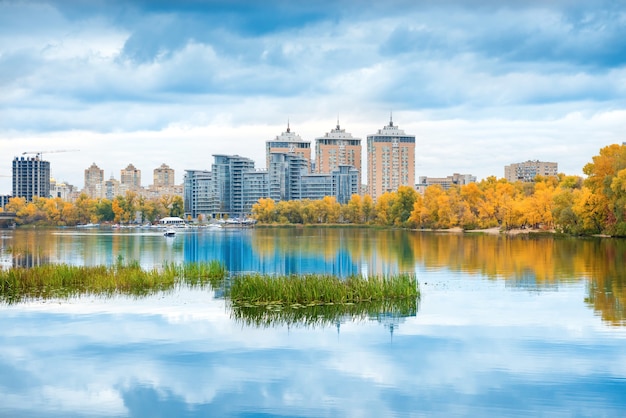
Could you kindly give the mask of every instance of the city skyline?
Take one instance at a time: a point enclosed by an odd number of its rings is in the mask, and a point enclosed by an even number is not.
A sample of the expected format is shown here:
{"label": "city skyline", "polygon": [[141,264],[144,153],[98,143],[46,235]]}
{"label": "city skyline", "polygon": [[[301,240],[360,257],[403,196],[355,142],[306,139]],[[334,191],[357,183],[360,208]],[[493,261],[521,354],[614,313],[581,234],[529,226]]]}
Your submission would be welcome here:
{"label": "city skyline", "polygon": [[[525,160],[558,161],[560,172],[582,176],[582,169],[604,145],[626,141],[626,90],[625,9],[619,1],[506,2],[449,0],[442,2],[392,0],[382,5],[345,0],[304,4],[273,0],[261,3],[245,1],[113,2],[80,4],[58,0],[0,2],[0,152],[0,194],[11,193],[11,160],[27,152],[65,149],[81,151],[43,155],[51,164],[51,177],[82,188],[84,170],[95,161],[108,178],[130,163],[147,172],[164,162],[176,171],[176,184],[181,184],[185,169],[210,169],[213,154],[241,155],[253,159],[259,168],[265,167],[265,143],[283,132],[289,120],[292,130],[311,143],[338,124],[355,137],[364,139],[386,123],[390,113],[403,130],[416,136],[416,176],[444,177],[455,172],[503,178],[503,166]],[[364,159],[362,179],[367,179]]]}

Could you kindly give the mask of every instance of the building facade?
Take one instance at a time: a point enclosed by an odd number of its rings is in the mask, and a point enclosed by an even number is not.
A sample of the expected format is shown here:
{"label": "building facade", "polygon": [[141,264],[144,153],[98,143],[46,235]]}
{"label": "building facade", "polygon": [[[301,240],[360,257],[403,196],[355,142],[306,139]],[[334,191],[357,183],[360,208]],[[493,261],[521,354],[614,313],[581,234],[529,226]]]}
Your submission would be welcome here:
{"label": "building facade", "polygon": [[189,217],[196,220],[200,217],[206,219],[212,216],[211,211],[214,205],[212,195],[212,175],[211,171],[205,170],[185,170],[183,185],[183,193],[184,211],[185,217]]}
{"label": "building facade", "polygon": [[300,181],[300,193],[301,199],[320,200],[327,196],[332,196],[333,190],[332,178],[331,174],[323,174],[315,173],[313,174],[306,174],[301,176]]}
{"label": "building facade", "polygon": [[141,170],[137,169],[133,164],[129,164],[126,168],[120,171],[120,183],[123,190],[129,190],[136,191],[141,188]]}
{"label": "building facade", "polygon": [[170,187],[175,185],[175,171],[164,163],[159,167],[154,169],[153,176],[153,185],[155,188],[162,187]]}
{"label": "building facade", "polygon": [[291,153],[299,155],[307,161],[307,169],[310,170],[311,160],[311,145],[310,141],[304,141],[301,137],[290,130],[289,123],[287,129],[287,130],[273,140],[266,141],[266,166],[269,170],[271,153]]}
{"label": "building facade", "polygon": [[275,201],[298,200],[302,199],[302,176],[309,174],[307,159],[300,154],[292,153],[273,153],[270,158],[270,163],[268,172],[269,178],[269,196]]}
{"label": "building facade", "polygon": [[212,212],[214,217],[224,217],[222,216],[237,217],[244,216],[244,185],[243,176],[245,172],[255,171],[254,161],[248,158],[235,155],[229,155],[215,154],[212,166],[212,182],[213,188],[212,192],[215,199]]}
{"label": "building facade", "polygon": [[91,198],[95,198],[95,199],[104,197],[104,170],[100,169],[94,162],[89,168],[85,169],[84,174],[84,187],[83,192]]}
{"label": "building facade", "polygon": [[359,194],[360,188],[360,173],[353,165],[340,165],[331,172],[331,182],[332,186],[331,195],[335,197],[338,203],[346,205],[354,194]]}
{"label": "building facade", "polygon": [[455,174],[446,177],[440,178],[434,177],[420,176],[418,184],[417,183],[415,187],[417,191],[423,194],[425,190],[425,188],[431,185],[437,185],[441,186],[444,190],[448,190],[451,186],[461,186],[476,182],[477,178],[470,174],[465,174],[453,173]]}
{"label": "building facade", "polygon": [[9,200],[14,196],[8,195],[0,195],[0,208],[4,209],[3,208],[9,203]]}
{"label": "building facade", "polygon": [[394,125],[391,118],[390,122],[376,133],[367,136],[368,192],[374,201],[385,192],[396,191],[401,185],[414,187],[415,181],[415,135],[409,135]]}
{"label": "building facade", "polygon": [[512,182],[520,181],[525,182],[534,182],[536,176],[558,176],[558,163],[554,162],[544,162],[536,160],[530,160],[520,163],[515,163],[505,166],[504,172],[504,176],[507,181]]}
{"label": "building facade", "polygon": [[119,181],[112,177],[104,182],[104,197],[112,201],[116,197],[123,194],[121,185]]}
{"label": "building facade", "polygon": [[77,190],[73,185],[62,182],[58,182],[53,178],[51,178],[50,183],[50,198],[59,198],[65,201],[74,201],[78,194]]}
{"label": "building facade", "polygon": [[315,173],[321,173],[328,174],[342,165],[354,166],[361,174],[362,148],[361,139],[353,137],[351,134],[340,128],[339,122],[336,127],[322,137],[315,138]]}
{"label": "building facade", "polygon": [[23,197],[28,201],[32,201],[34,197],[41,197],[46,198],[50,197],[50,162],[41,160],[39,156],[30,158],[15,157],[12,164],[12,197]]}
{"label": "building facade", "polygon": [[250,171],[243,173],[243,182],[244,186],[243,191],[243,206],[244,204],[243,212],[249,215],[252,211],[252,206],[262,198],[268,198],[270,189],[269,182],[269,175],[267,170],[256,170],[254,171]]}

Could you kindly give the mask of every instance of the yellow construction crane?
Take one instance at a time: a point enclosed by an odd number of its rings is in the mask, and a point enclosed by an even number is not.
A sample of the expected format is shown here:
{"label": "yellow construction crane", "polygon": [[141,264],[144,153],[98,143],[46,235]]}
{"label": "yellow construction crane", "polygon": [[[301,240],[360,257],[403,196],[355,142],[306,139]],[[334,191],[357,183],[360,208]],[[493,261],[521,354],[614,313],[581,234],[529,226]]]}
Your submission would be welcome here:
{"label": "yellow construction crane", "polygon": [[22,155],[33,154],[35,154],[38,159],[42,156],[42,154],[56,153],[67,152],[71,152],[80,151],[76,149],[71,149],[69,150],[59,150],[39,151],[31,151],[23,152]]}

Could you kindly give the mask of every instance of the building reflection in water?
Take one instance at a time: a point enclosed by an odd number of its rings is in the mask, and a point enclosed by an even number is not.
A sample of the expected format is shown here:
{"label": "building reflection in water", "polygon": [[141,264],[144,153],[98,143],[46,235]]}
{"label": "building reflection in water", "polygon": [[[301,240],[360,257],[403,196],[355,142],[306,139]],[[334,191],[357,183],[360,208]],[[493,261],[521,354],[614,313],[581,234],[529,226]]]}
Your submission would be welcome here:
{"label": "building reflection in water", "polygon": [[281,275],[314,273],[319,274],[328,274],[344,277],[360,273],[358,264],[354,261],[350,252],[347,248],[337,247],[333,254],[322,254],[303,240],[293,239],[284,244],[276,245],[276,241],[270,243],[254,239],[255,235],[254,231],[246,230],[237,230],[233,231],[218,231],[214,233],[188,234],[181,236],[184,240],[184,261],[192,262],[218,260],[225,264],[226,268],[232,272],[255,272]]}

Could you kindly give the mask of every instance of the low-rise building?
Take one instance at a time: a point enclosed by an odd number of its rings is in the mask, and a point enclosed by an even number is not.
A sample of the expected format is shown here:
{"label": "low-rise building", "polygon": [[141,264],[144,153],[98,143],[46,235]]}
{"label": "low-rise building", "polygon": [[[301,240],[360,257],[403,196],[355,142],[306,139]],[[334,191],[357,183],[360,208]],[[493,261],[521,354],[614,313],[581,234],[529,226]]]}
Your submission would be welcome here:
{"label": "low-rise building", "polygon": [[448,190],[451,186],[461,186],[466,185],[470,183],[476,182],[477,179],[476,176],[469,174],[463,174],[455,173],[449,176],[443,177],[435,177],[419,176],[419,183],[415,185],[417,191],[423,194],[426,187],[433,185],[437,185],[441,186],[444,190]]}
{"label": "low-rise building", "polygon": [[50,178],[50,198],[60,198],[65,201],[74,201],[77,192],[77,188],[72,185],[62,182],[57,182],[54,178]]}
{"label": "low-rise building", "polygon": [[507,181],[512,182],[520,181],[525,182],[534,182],[536,176],[558,176],[558,163],[554,162],[544,162],[537,160],[530,160],[520,163],[515,163],[505,166],[504,171],[504,176]]}

